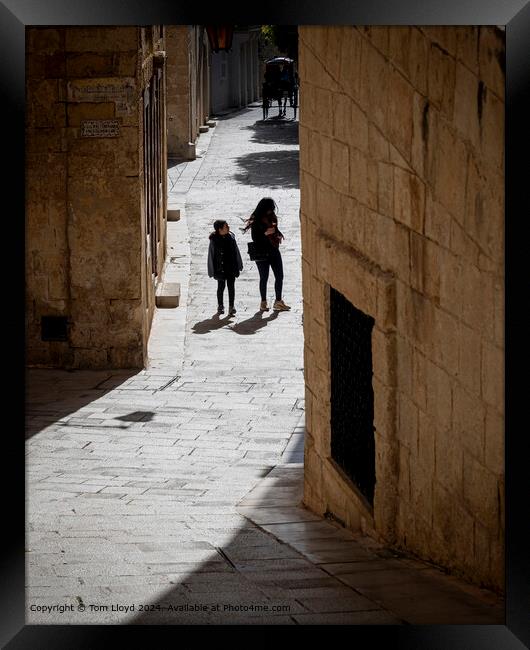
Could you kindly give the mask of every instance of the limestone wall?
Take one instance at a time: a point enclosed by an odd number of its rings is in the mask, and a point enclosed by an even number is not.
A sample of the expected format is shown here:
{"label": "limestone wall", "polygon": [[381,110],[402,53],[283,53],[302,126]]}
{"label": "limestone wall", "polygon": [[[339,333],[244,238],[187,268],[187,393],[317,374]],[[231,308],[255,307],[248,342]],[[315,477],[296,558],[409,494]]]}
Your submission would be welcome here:
{"label": "limestone wall", "polygon": [[[502,590],[504,550],[503,312],[504,294],[504,32],[492,27],[307,27],[300,27],[300,126],[306,395],[307,421],[305,502],[316,511],[331,513],[352,528],[362,529],[480,583]],[[376,488],[373,510],[330,458],[329,285],[343,293],[351,303],[375,319],[372,341],[376,456]]]}
{"label": "limestone wall", "polygon": [[168,123],[168,155],[185,158],[194,157],[193,137],[191,132],[190,93],[190,57],[191,35],[190,26],[167,26],[167,50],[168,54],[167,83],[168,92],[167,97]]}
{"label": "limestone wall", "polygon": [[[144,64],[139,27],[72,27],[68,28],[27,28],[27,42],[26,219],[27,360],[30,365],[91,368],[143,366],[148,328],[145,311],[149,299],[142,279],[145,275],[142,179],[142,93]],[[68,323],[68,341],[42,341],[41,316],[66,316]]]}
{"label": "limestone wall", "polygon": [[210,99],[209,89],[210,70],[208,56],[209,47],[206,32],[202,26],[179,25],[166,27],[166,43],[168,56],[167,73],[168,144],[168,154],[174,158],[195,159],[195,144],[200,132],[200,127],[205,125],[208,120]]}

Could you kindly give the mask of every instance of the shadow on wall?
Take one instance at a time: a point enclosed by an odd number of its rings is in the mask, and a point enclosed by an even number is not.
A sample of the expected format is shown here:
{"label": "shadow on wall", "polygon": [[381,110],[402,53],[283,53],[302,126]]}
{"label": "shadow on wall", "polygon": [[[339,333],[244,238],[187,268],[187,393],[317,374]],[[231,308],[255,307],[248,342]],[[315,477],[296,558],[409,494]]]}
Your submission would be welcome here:
{"label": "shadow on wall", "polygon": [[266,144],[299,145],[299,123],[294,121],[280,121],[268,120],[266,121],[258,121],[244,128],[254,132],[252,136],[251,141],[255,143]]}
{"label": "shadow on wall", "polygon": [[287,151],[270,151],[240,156],[235,160],[241,171],[234,174],[234,180],[243,184],[258,187],[267,187],[272,189],[281,188],[299,188],[299,150],[289,150]]}

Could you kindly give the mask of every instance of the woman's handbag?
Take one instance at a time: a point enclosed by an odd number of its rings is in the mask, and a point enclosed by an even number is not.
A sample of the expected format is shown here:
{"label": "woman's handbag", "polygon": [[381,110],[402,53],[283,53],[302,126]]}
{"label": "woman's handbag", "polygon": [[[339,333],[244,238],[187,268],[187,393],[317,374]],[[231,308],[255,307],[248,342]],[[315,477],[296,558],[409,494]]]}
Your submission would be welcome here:
{"label": "woman's handbag", "polygon": [[248,253],[251,261],[266,261],[268,258],[268,253],[258,248],[255,242],[251,241],[253,242],[248,242]]}

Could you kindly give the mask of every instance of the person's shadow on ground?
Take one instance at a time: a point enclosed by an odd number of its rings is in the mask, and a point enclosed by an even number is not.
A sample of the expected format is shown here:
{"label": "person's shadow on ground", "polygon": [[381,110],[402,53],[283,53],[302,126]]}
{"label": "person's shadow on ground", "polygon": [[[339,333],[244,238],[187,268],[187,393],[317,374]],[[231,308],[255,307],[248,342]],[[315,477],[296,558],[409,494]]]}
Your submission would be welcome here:
{"label": "person's shadow on ground", "polygon": [[214,330],[219,329],[230,323],[230,321],[233,317],[233,315],[227,314],[224,318],[220,318],[219,314],[215,313],[210,319],[208,319],[198,322],[192,326],[192,332],[196,334],[204,334]]}
{"label": "person's shadow on ground", "polygon": [[270,322],[276,319],[279,313],[278,311],[273,311],[268,317],[264,318],[262,316],[263,312],[260,310],[254,314],[251,318],[237,323],[229,328],[236,333],[242,335],[251,335],[256,333],[260,329],[266,326]]}

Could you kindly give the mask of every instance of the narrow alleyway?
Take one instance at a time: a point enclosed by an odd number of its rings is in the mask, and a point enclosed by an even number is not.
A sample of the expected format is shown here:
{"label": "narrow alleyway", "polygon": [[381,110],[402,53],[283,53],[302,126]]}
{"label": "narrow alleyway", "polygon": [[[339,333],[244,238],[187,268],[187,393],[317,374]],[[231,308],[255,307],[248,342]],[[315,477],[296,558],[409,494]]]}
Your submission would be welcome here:
{"label": "narrow alleyway", "polygon": [[[503,618],[502,604],[494,596],[449,577],[426,564],[394,554],[367,539],[361,539],[299,507],[302,497],[304,391],[297,122],[273,120],[263,124],[257,105],[220,118],[216,127],[200,137],[196,161],[169,166],[169,204],[181,209],[181,221],[168,223],[168,266],[166,277],[181,284],[180,307],[156,312],[150,344],[150,366],[142,372],[29,371],[27,405],[27,622],[63,624],[205,624],[300,624],[501,623]],[[259,312],[258,272],[245,251],[249,237],[238,230],[262,196],[272,196],[279,208],[279,226],[287,238],[282,246],[285,273],[284,300],[293,307],[289,313]],[[245,268],[236,283],[236,315],[216,317],[216,283],[206,275],[208,235],[216,218],[226,219],[237,238]],[[271,276],[268,297],[273,298],[273,280]]]}

